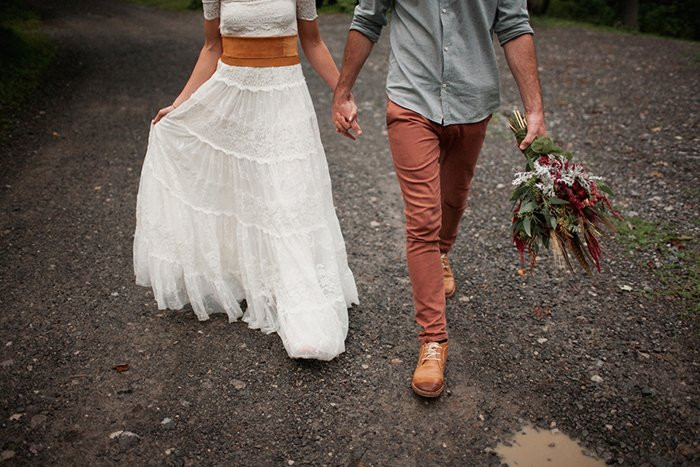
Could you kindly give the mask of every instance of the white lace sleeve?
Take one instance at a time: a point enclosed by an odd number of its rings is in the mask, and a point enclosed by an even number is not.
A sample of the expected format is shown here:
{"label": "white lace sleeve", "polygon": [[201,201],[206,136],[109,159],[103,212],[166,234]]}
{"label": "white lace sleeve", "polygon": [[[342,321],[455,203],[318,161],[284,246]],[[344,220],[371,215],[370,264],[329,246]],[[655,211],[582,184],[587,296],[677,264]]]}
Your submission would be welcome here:
{"label": "white lace sleeve", "polygon": [[312,21],[318,17],[316,9],[316,4],[315,0],[297,0],[297,19]]}
{"label": "white lace sleeve", "polygon": [[204,18],[207,20],[212,20],[218,18],[220,15],[220,0],[202,0]]}

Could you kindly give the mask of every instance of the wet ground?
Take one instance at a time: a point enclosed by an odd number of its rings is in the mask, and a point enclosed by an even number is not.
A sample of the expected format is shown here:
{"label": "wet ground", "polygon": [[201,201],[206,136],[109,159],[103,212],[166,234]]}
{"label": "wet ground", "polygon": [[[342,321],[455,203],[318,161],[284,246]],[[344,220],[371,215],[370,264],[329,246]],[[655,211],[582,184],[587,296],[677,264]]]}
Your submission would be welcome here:
{"label": "wet ground", "polygon": [[510,466],[531,467],[551,466],[584,467],[600,467],[606,464],[588,452],[577,442],[564,434],[556,428],[549,430],[543,430],[527,425],[522,428],[510,439],[502,441],[495,450],[502,462]]}
{"label": "wet ground", "polygon": [[[668,261],[632,253],[615,241],[605,240],[605,272],[590,278],[559,273],[545,256],[535,277],[519,277],[517,256],[509,241],[510,178],[522,163],[501,114],[494,115],[452,261],[459,288],[448,309],[451,339],[447,394],[432,402],[413,396],[409,383],[417,351],[409,285],[403,259],[402,206],[385,136],[383,83],[387,65],[388,35],[384,35],[355,87],[365,133],[357,143],[338,138],[328,120],[330,93],[305,65],[331,169],[337,208],[363,303],[352,310],[347,352],[329,364],[288,360],[279,339],[218,318],[199,323],[191,311],[157,311],[150,291],[134,286],[130,261],[135,199],[150,119],[156,109],[171,101],[185,81],[201,43],[201,19],[198,13],[172,13],[104,0],[88,2],[35,2],[45,13],[47,30],[59,48],[59,65],[2,143],[0,182],[0,366],[0,458],[16,464],[105,464],[468,465],[501,464],[494,449],[527,425],[563,431],[603,462],[636,465],[691,465],[699,463],[698,322],[682,300],[656,293],[665,287],[646,261]],[[575,148],[593,172],[604,175],[617,192],[616,202],[624,214],[667,223],[697,239],[699,66],[697,43],[569,28],[537,28],[537,37],[550,132]],[[321,18],[323,35],[338,60],[350,18],[340,15]],[[503,111],[519,106],[516,92],[503,62]]]}

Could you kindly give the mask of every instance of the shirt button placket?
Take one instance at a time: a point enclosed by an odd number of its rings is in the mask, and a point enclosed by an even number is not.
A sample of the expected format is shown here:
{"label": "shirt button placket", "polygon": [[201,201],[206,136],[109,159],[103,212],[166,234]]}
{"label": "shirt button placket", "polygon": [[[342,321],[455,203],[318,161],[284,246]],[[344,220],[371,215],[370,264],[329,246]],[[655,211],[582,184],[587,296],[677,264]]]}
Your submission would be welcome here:
{"label": "shirt button placket", "polygon": [[[446,55],[449,49],[449,45],[446,41],[446,31],[450,30],[447,12],[448,12],[447,8],[443,7],[441,9],[442,14],[441,17],[442,27],[443,57],[443,73],[440,97],[440,103],[442,115],[442,121],[444,122],[447,116],[446,111],[447,108],[446,103],[447,98],[446,93],[448,86],[449,67],[450,65],[449,61]],[[440,1],[444,6],[444,0]]]}

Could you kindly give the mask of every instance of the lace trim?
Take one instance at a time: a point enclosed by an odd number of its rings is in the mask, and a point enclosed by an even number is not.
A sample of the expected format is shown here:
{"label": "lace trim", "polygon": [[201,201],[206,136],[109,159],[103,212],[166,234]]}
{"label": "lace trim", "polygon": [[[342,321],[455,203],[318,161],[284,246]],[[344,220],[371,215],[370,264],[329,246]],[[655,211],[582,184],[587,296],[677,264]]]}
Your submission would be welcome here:
{"label": "lace trim", "polygon": [[220,0],[202,0],[204,18],[207,20],[212,20],[220,17]]}
{"label": "lace trim", "polygon": [[301,155],[284,156],[273,159],[263,159],[228,150],[210,141],[183,125],[182,127],[186,132],[214,150],[238,159],[245,160],[262,164],[274,164],[278,162],[297,161],[304,160],[307,158],[307,154]]}
{"label": "lace trim", "polygon": [[[231,113],[222,113],[215,107],[211,106],[207,100],[198,98],[196,93],[190,96],[184,103],[173,112],[175,112],[181,109],[183,110],[187,108],[182,106],[186,103],[191,102],[191,107],[199,106],[206,111],[207,117],[214,117],[219,120],[231,121]],[[279,133],[283,131],[293,131],[295,134],[299,132],[300,127],[287,127],[283,128],[275,127],[276,131]],[[245,131],[253,130],[259,126],[250,125]],[[314,116],[309,115],[309,120],[314,121]],[[309,129],[307,127],[300,124],[302,129]],[[211,122],[207,122],[207,126],[211,126]],[[304,120],[299,119],[300,122]]]}
{"label": "lace trim", "polygon": [[311,21],[317,18],[318,16],[316,8],[316,0],[297,0],[296,7],[297,14],[297,18],[304,20]]}
{"label": "lace trim", "polygon": [[[222,82],[231,87],[244,91],[256,92],[288,90],[289,89],[302,86],[307,82],[303,79],[295,82],[285,83],[274,85],[264,85],[258,86],[244,85],[230,78],[223,76],[218,76],[214,74],[211,79],[218,82]],[[232,68],[241,68],[238,67],[227,65],[222,62],[222,66]]]}
{"label": "lace trim", "polygon": [[325,229],[328,227],[325,223],[310,224],[307,228],[298,229],[293,231],[291,230],[280,233],[259,225],[243,221],[237,213],[228,211],[206,209],[194,205],[173,190],[170,186],[157,176],[150,163],[144,165],[149,167],[152,178],[174,198],[191,210],[208,215],[220,217],[223,216],[234,218],[237,222],[245,227],[256,229],[269,236],[281,239],[296,236],[304,236],[317,231]]}
{"label": "lace trim", "polygon": [[[159,261],[179,266],[183,271],[183,276],[190,276],[205,275],[202,273],[184,273],[184,265],[179,261],[175,259],[167,258],[152,252],[151,243],[145,236],[138,233],[134,233],[134,239],[139,242],[143,243],[148,249],[148,253],[145,255],[150,258],[154,258]],[[222,274],[234,276],[241,278],[241,271],[237,270],[235,271],[225,270],[227,271],[222,270]]]}
{"label": "lace trim", "polygon": [[[278,318],[310,310],[321,310],[328,307],[336,308],[336,305],[341,305],[347,308],[355,303],[352,298],[348,299],[340,289],[340,284],[338,284],[338,292],[331,297],[325,296],[326,303],[312,305],[306,304],[294,306],[281,312],[279,308],[275,309]],[[161,261],[178,267],[183,278],[203,278],[209,283],[213,285],[213,289],[217,291],[231,285],[224,279],[213,278],[204,273],[198,273],[186,272],[183,264],[179,262],[162,258],[157,255],[153,254],[149,251],[145,256],[149,258],[154,258],[158,261]],[[248,288],[241,284],[244,291],[244,297],[234,297],[238,303],[244,300],[248,302],[249,307],[254,306],[253,303],[257,300],[268,302],[272,299],[274,302],[274,297],[264,292],[260,293],[253,293],[248,291]],[[233,314],[236,315],[236,320],[241,318],[245,323],[257,318],[259,313],[249,308],[245,313],[238,313],[236,309]],[[216,313],[209,313],[204,310],[204,314],[196,313],[198,317],[203,316],[204,320],[209,319],[210,315]],[[152,284],[138,283],[136,285],[145,286],[152,286],[153,278],[149,270],[149,279]],[[186,300],[182,307],[191,302],[189,296],[185,291]],[[144,239],[138,236],[134,236],[141,241]],[[271,323],[265,322],[264,324],[270,325]]]}

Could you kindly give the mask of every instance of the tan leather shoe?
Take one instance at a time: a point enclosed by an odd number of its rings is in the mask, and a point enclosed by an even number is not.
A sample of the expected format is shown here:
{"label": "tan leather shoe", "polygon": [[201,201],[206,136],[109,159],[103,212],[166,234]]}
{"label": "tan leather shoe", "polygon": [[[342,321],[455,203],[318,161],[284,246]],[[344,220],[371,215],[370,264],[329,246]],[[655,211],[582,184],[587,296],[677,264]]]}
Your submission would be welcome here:
{"label": "tan leather shoe", "polygon": [[445,297],[448,298],[452,297],[456,291],[456,286],[455,281],[449,262],[448,258],[446,253],[442,253],[441,257],[443,272],[443,278],[445,294]]}
{"label": "tan leather shoe", "polygon": [[444,367],[447,360],[448,350],[448,342],[441,343],[435,342],[428,342],[421,345],[417,366],[414,372],[412,382],[412,388],[416,394],[425,397],[438,397],[443,391],[445,386],[444,381]]}

